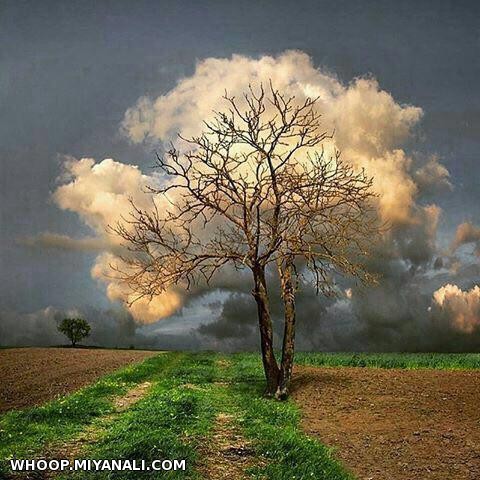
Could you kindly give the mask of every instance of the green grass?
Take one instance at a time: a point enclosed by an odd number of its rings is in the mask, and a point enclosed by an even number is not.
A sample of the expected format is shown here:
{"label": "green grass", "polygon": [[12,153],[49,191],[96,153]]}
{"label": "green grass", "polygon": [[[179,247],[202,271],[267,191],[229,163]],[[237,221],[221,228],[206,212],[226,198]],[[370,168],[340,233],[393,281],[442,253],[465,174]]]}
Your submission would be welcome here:
{"label": "green grass", "polygon": [[437,369],[480,369],[480,354],[476,353],[466,354],[413,353],[328,353],[298,352],[295,358],[296,363],[300,365],[337,367],[370,367],[379,368],[418,369],[422,368]]}
{"label": "green grass", "polygon": [[[215,419],[219,413],[228,413],[234,418],[237,426],[251,444],[258,461],[249,470],[252,478],[278,480],[305,479],[328,480],[346,480],[352,478],[337,462],[331,450],[303,433],[300,427],[301,414],[297,406],[290,401],[280,403],[263,397],[264,379],[259,355],[251,353],[224,355],[209,353],[171,353],[161,354],[102,378],[98,382],[71,395],[53,401],[43,406],[21,411],[13,411],[0,416],[0,479],[7,470],[7,459],[14,455],[19,458],[32,458],[46,451],[55,451],[56,444],[71,440],[88,427],[98,429],[98,438],[86,447],[81,457],[95,459],[133,459],[150,461],[154,459],[186,459],[187,472],[135,472],[135,478],[200,479],[198,467],[202,460],[199,446],[209,441],[215,426]],[[418,368],[463,369],[480,368],[480,354],[350,354],[298,353],[296,359],[299,364],[335,367]],[[148,380],[153,385],[144,398],[125,411],[112,415],[114,397],[122,395],[134,386]],[[131,479],[131,472],[81,472],[74,478]]]}
{"label": "green grass", "polygon": [[[213,385],[216,375],[215,355],[207,354],[191,354],[182,356],[181,362],[177,362],[169,368],[168,376],[158,380],[147,396],[121,415],[108,429],[99,441],[85,452],[84,457],[94,459],[142,459],[148,462],[157,459],[186,459],[187,471],[153,472],[135,472],[135,478],[166,478],[170,479],[191,478],[199,478],[194,467],[199,461],[197,451],[198,445],[210,433],[216,413],[214,402]],[[90,478],[101,479],[130,479],[133,473],[127,472],[101,472],[79,473],[76,478],[86,479]]]}
{"label": "green grass", "polygon": [[50,402],[42,406],[19,411],[12,411],[0,416],[0,475],[6,468],[6,461],[14,455],[20,458],[30,458],[39,452],[48,444],[60,439],[65,441],[73,437],[96,419],[110,413],[113,409],[113,398],[123,394],[135,385],[144,381],[159,378],[164,370],[180,354],[163,354],[150,358],[139,364],[126,367],[117,372],[106,376],[94,384],[80,390],[73,394]]}
{"label": "green grass", "polygon": [[301,415],[299,409],[292,401],[280,402],[265,398],[262,394],[264,387],[263,372],[259,356],[250,354],[237,354],[232,357],[233,361],[227,376],[230,380],[229,394],[234,398],[234,402],[240,412],[239,421],[246,435],[253,443],[257,455],[266,461],[251,469],[253,477],[277,480],[311,479],[320,480],[349,480],[353,478],[334,458],[333,451],[316,440],[305,435],[300,428]]}

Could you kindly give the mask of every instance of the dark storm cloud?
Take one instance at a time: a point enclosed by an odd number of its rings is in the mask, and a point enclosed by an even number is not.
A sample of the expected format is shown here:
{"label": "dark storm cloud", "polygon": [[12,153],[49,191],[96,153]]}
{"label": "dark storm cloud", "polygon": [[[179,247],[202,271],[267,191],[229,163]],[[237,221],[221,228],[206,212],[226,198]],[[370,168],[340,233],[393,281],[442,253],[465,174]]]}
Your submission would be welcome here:
{"label": "dark storm cloud", "polygon": [[243,339],[246,346],[249,344],[252,336],[256,338],[256,318],[257,314],[256,309],[256,304],[252,300],[251,296],[244,293],[235,292],[230,294],[221,307],[221,312],[217,320],[213,323],[201,325],[198,329],[199,334],[214,337],[218,339]]}
{"label": "dark storm cloud", "polygon": [[[430,279],[422,274],[412,274],[410,270],[400,266],[385,271],[382,283],[373,288],[353,288],[351,297],[329,298],[317,296],[313,289],[304,286],[297,296],[297,347],[301,350],[346,351],[480,351],[480,328],[468,334],[457,330],[440,308],[432,309],[432,291],[442,286],[447,278],[469,289],[475,281],[480,281],[480,267],[471,265],[455,275],[445,274]],[[254,298],[247,294],[231,293],[215,321],[199,326],[197,333],[205,337],[200,344],[208,344],[224,350],[258,349],[258,337]],[[282,330],[282,315],[280,302],[273,295],[272,310],[276,344],[279,349]]]}
{"label": "dark storm cloud", "polygon": [[[369,270],[379,276],[378,286],[370,287],[350,285],[346,279],[339,279],[339,298],[327,298],[318,295],[307,281],[302,284],[296,300],[297,322],[297,347],[303,350],[346,351],[480,351],[480,328],[468,333],[457,330],[450,317],[437,307],[432,308],[432,293],[449,282],[467,289],[480,282],[480,265],[476,263],[461,263],[453,257],[441,259],[436,245],[434,232],[425,231],[426,225],[421,223],[394,229],[386,242],[380,245],[370,261]],[[215,339],[227,349],[255,348],[259,339],[253,322],[255,307],[254,299],[245,291],[241,294],[233,293],[229,296],[216,320],[200,327],[197,332]],[[282,308],[278,285],[274,278],[270,278],[270,286],[276,345],[280,347],[279,340],[282,333]]]}

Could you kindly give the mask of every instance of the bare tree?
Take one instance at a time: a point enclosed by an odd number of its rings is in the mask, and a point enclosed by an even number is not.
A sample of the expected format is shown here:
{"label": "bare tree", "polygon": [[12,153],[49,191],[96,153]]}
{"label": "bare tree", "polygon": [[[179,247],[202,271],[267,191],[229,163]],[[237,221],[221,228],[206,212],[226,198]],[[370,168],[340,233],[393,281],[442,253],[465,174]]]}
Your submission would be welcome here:
{"label": "bare tree", "polygon": [[[128,267],[116,270],[138,298],[155,296],[176,285],[188,288],[202,277],[207,283],[221,267],[228,263],[239,269],[250,268],[253,278],[253,296],[257,305],[263,364],[267,383],[266,393],[281,398],[286,397],[293,367],[295,328],[295,298],[301,277],[314,283],[319,293],[330,294],[335,291],[334,272],[351,275],[364,282],[372,280],[362,264],[372,237],[377,230],[372,200],[371,179],[342,161],[336,149],[327,154],[322,145],[332,136],[322,130],[316,106],[317,99],[307,99],[300,103],[276,90],[270,85],[269,89],[251,89],[240,100],[224,94],[228,107],[225,112],[216,113],[213,121],[205,124],[204,134],[193,138],[180,137],[188,146],[183,153],[173,146],[162,158],[157,155],[157,166],[166,177],[162,186],[149,188],[152,198],[152,209],[142,209],[134,204],[131,216],[112,229],[125,240],[131,253],[122,259]],[[273,332],[267,285],[267,271],[272,265],[279,276],[285,313],[283,342],[280,365],[276,360],[273,343]]]}

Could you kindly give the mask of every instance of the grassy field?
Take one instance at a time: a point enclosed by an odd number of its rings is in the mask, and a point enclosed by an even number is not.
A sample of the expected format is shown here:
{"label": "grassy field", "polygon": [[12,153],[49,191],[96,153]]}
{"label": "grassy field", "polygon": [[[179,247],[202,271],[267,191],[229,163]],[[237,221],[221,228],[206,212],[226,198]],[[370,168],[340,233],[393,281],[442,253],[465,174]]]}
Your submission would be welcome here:
{"label": "grassy field", "polygon": [[[82,433],[88,430],[91,441],[84,442],[81,449],[75,448],[75,456],[83,458],[174,459],[186,459],[187,472],[151,473],[136,473],[134,478],[205,478],[205,460],[202,456],[202,448],[214,434],[219,415],[227,415],[235,423],[229,427],[237,430],[251,447],[253,459],[246,470],[254,477],[281,480],[301,479],[336,480],[352,478],[335,460],[331,450],[304,434],[300,428],[300,412],[293,402],[279,403],[262,397],[263,377],[259,356],[254,354],[225,355],[210,353],[191,354],[172,352],[160,354],[141,363],[122,369],[71,395],[50,402],[43,406],[20,411],[12,411],[0,416],[0,475],[8,476],[8,458],[36,458],[46,454],[53,458],[60,452],[64,455]],[[298,353],[298,364],[320,366],[354,366],[358,367],[468,369],[480,368],[480,355],[396,354],[338,354]],[[146,381],[152,383],[147,395],[125,411],[115,411],[114,400]],[[82,473],[75,478],[131,478],[131,472]]]}
{"label": "grassy field", "polygon": [[409,369],[419,369],[423,368],[449,370],[462,369],[480,369],[480,354],[476,353],[466,354],[414,353],[317,353],[301,352],[296,355],[296,362],[300,365],[304,365],[330,367],[363,367]]}

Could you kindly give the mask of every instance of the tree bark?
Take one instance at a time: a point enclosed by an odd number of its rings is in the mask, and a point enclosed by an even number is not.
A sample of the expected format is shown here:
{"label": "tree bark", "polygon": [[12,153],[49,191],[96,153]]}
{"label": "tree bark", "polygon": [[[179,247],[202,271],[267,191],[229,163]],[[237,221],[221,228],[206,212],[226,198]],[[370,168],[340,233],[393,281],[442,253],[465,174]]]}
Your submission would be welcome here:
{"label": "tree bark", "polygon": [[281,278],[282,294],[284,305],[284,332],[282,350],[282,356],[278,384],[275,394],[276,399],[284,400],[288,395],[288,391],[291,379],[294,360],[295,334],[295,323],[296,319],[295,308],[295,294],[296,288],[293,282],[293,261],[287,260],[284,267],[279,266],[279,273]]}
{"label": "tree bark", "polygon": [[265,268],[258,266],[253,268],[254,282],[254,288],[252,292],[257,304],[258,315],[261,343],[262,360],[267,384],[265,394],[269,396],[273,396],[277,390],[279,377],[279,368],[275,356],[273,346],[273,330],[271,317],[270,313],[268,295],[265,276]]}

